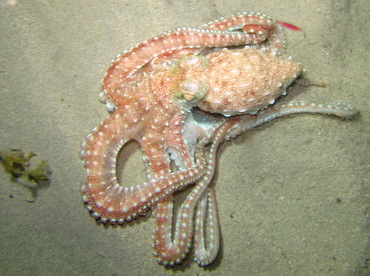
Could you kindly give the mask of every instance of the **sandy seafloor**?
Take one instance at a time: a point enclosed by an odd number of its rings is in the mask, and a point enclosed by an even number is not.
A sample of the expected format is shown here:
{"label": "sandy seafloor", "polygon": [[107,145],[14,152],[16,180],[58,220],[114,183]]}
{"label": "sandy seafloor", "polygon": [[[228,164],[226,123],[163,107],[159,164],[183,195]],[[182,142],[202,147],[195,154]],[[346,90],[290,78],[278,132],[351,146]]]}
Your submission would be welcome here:
{"label": "sandy seafloor", "polygon": [[[48,160],[53,173],[50,187],[41,191],[35,203],[28,203],[30,192],[9,180],[9,176],[0,169],[0,275],[293,275],[369,275],[366,260],[370,257],[368,243],[369,192],[367,179],[369,123],[369,4],[367,0],[353,1],[300,0],[296,1],[101,1],[50,1],[46,0],[20,1],[14,5],[7,5],[3,0],[0,11],[0,149],[15,148],[38,153],[35,163],[42,159]],[[97,225],[84,207],[81,199],[80,188],[85,179],[85,171],[79,159],[80,144],[91,129],[108,116],[104,106],[98,100],[100,81],[116,54],[148,38],[179,26],[198,26],[215,19],[244,11],[261,11],[277,19],[293,23],[301,27],[305,33],[288,31],[288,54],[303,64],[307,71],[305,76],[314,82],[327,84],[327,88],[294,86],[292,91],[301,92],[292,99],[324,103],[339,101],[351,103],[361,111],[361,117],[353,121],[342,121],[330,116],[299,115],[279,120],[251,131],[221,147],[216,187],[222,236],[222,247],[216,263],[205,269],[197,266],[190,257],[184,263],[173,268],[160,267],[152,255],[151,239],[154,222],[150,215],[122,228]],[[145,177],[140,154],[138,150],[130,156],[124,174],[124,183],[139,184]]]}

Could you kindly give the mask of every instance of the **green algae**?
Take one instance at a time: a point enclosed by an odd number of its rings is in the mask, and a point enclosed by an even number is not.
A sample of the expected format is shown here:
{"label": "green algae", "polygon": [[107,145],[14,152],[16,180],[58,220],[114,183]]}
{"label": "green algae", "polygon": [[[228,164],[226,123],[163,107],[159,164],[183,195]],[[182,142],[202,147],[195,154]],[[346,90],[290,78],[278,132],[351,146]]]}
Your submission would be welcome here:
{"label": "green algae", "polygon": [[0,151],[0,160],[6,172],[11,175],[11,180],[28,189],[32,192],[33,200],[26,200],[33,203],[37,196],[40,189],[48,187],[50,183],[50,179],[51,171],[47,161],[43,160],[36,167],[32,166],[31,161],[33,157],[37,156],[37,154],[31,151],[26,155],[22,150],[16,149],[12,149],[8,151]]}

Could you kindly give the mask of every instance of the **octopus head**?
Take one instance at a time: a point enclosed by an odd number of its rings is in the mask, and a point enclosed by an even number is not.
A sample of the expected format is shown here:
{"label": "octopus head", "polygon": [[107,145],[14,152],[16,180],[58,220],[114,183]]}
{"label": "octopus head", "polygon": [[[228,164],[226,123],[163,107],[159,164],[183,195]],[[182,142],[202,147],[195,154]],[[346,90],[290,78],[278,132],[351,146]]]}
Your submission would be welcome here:
{"label": "octopus head", "polygon": [[208,112],[224,114],[222,115],[226,116],[249,113],[254,113],[270,104],[273,104],[280,95],[284,94],[287,88],[301,72],[301,68],[299,64],[290,60],[277,57],[274,54],[250,48],[245,48],[238,50],[226,50],[212,53],[206,56],[192,55],[187,56],[179,62],[179,67],[183,69],[185,73],[184,79],[179,85],[179,89],[184,100],[189,102]]}

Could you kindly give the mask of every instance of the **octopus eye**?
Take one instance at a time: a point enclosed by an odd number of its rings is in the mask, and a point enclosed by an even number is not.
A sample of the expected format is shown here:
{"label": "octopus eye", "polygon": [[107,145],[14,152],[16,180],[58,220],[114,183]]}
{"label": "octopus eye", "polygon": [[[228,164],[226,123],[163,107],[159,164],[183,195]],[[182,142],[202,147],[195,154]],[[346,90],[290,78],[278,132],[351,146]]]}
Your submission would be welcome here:
{"label": "octopus eye", "polygon": [[197,81],[192,81],[186,80],[180,84],[180,89],[185,92],[193,93],[197,93],[200,89],[200,83]]}
{"label": "octopus eye", "polygon": [[183,99],[189,103],[194,103],[198,102],[202,99],[203,99],[207,92],[207,90],[201,82],[197,80],[185,80],[179,84],[179,91],[178,91],[182,99]]}

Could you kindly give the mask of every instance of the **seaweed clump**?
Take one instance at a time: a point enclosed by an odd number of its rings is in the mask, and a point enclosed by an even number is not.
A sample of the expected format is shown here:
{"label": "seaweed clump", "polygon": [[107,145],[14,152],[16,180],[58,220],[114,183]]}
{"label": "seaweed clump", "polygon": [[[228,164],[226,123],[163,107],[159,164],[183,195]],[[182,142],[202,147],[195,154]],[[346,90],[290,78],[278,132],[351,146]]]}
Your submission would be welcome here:
{"label": "seaweed clump", "polygon": [[32,169],[30,160],[38,154],[31,152],[25,155],[22,150],[16,149],[12,149],[9,151],[0,151],[0,162],[3,164],[5,171],[11,175],[11,180],[30,190],[33,196],[33,200],[26,200],[32,203],[36,199],[38,195],[38,191],[43,188],[47,188],[50,183],[50,179],[51,171],[48,164],[46,160],[42,160],[36,168]]}

